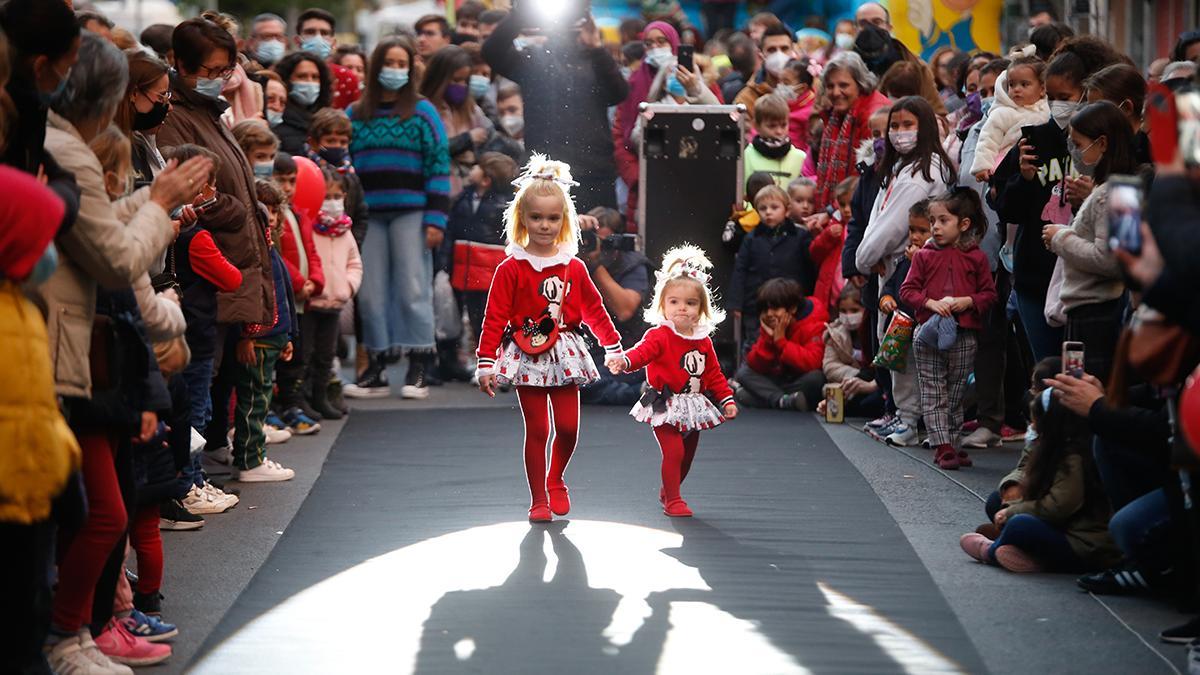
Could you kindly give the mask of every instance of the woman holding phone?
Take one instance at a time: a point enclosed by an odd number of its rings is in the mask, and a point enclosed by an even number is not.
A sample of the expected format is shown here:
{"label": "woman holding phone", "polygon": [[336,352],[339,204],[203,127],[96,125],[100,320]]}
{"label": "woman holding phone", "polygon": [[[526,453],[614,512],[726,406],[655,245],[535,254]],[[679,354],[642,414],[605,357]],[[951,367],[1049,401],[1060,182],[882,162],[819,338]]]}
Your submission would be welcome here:
{"label": "woman holding phone", "polygon": [[1063,280],[1060,298],[1068,319],[1064,340],[1083,343],[1085,348],[1085,371],[1105,380],[1111,369],[1123,314],[1126,308],[1125,287],[1119,263],[1109,245],[1109,211],[1110,179],[1115,174],[1134,174],[1139,167],[1134,152],[1133,132],[1122,110],[1107,100],[1086,105],[1071,118],[1068,145],[1075,168],[1082,174],[1092,176],[1095,186],[1083,203],[1069,225],[1048,224],[1043,227],[1042,236],[1045,246],[1064,261]]}

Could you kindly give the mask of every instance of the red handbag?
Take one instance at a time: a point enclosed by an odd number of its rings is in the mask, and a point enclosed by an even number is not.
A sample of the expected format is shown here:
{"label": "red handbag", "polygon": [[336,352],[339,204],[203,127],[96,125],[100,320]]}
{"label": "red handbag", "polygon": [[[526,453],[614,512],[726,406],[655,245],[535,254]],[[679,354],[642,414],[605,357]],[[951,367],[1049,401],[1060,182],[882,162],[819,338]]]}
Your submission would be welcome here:
{"label": "red handbag", "polygon": [[488,291],[497,267],[507,256],[504,246],[459,240],[455,242],[453,253],[453,263],[451,279],[451,287],[458,291]]}

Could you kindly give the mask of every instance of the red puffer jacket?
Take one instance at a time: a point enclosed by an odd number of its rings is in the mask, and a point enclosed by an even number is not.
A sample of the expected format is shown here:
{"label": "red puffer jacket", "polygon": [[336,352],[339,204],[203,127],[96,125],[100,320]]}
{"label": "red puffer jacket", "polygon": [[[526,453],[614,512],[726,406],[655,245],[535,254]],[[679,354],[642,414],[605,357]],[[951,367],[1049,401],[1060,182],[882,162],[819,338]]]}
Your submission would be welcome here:
{"label": "red puffer jacket", "polygon": [[822,368],[824,352],[823,334],[828,317],[827,311],[817,298],[809,296],[788,328],[786,340],[777,341],[760,331],[758,340],[746,357],[747,363],[754,371],[770,376],[799,375]]}

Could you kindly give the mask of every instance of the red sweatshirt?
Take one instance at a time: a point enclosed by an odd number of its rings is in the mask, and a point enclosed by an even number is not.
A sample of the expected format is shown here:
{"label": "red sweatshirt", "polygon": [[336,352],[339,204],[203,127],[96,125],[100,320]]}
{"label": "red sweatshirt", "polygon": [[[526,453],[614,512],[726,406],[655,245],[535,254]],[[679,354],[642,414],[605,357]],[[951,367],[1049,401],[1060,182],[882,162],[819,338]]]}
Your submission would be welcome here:
{"label": "red sweatshirt", "polygon": [[931,241],[913,256],[910,270],[900,289],[901,301],[916,311],[918,322],[926,322],[934,314],[925,306],[928,299],[939,300],[947,296],[972,298],[974,306],[956,316],[960,328],[979,330],[984,326],[981,317],[998,299],[988,261],[984,253],[976,245],[965,251],[956,246],[937,248]]}
{"label": "red sweatshirt", "polygon": [[286,221],[288,214],[284,214],[285,222],[283,223],[280,252],[292,281],[294,293],[300,293],[306,280],[315,283],[314,296],[323,292],[325,282],[321,260],[315,246],[311,221],[292,211],[299,225],[304,252],[307,257],[308,269],[307,279],[301,274],[300,253],[290,222]]}
{"label": "red sweatshirt", "polygon": [[847,234],[845,224],[838,221],[841,226],[841,234],[836,236],[832,233],[834,221],[832,221],[815,237],[810,246],[810,257],[819,267],[818,277],[814,289],[813,296],[826,308],[835,306],[844,284],[840,271],[842,253]]}
{"label": "red sweatshirt", "polygon": [[241,285],[243,279],[241,271],[227,260],[217,247],[211,233],[206,230],[199,230],[192,239],[188,247],[188,258],[192,268],[195,273],[215,286],[219,292],[230,293],[236,291]]}
{"label": "red sweatshirt", "polygon": [[747,364],[758,373],[771,376],[790,375],[799,375],[815,370],[822,370],[824,351],[823,334],[828,317],[828,313],[823,303],[817,297],[806,298],[807,308],[803,308],[788,327],[786,339],[779,342],[760,331],[758,339],[746,358]]}
{"label": "red sweatshirt", "polygon": [[552,258],[536,258],[519,249],[510,248],[510,256],[500,263],[491,284],[477,353],[479,370],[489,373],[499,353],[506,327],[520,328],[527,318],[536,321],[544,315],[557,316],[560,328],[575,332],[585,323],[609,354],[621,354],[620,337],[583,262],[573,256],[561,254]]}
{"label": "red sweatshirt", "polygon": [[733,401],[733,393],[720,367],[716,353],[709,337],[689,338],[679,335],[670,324],[665,324],[648,330],[641,341],[626,353],[628,370],[635,371],[644,367],[647,371],[647,382],[659,392],[669,387],[671,394],[690,394],[711,392],[718,400],[721,408]]}

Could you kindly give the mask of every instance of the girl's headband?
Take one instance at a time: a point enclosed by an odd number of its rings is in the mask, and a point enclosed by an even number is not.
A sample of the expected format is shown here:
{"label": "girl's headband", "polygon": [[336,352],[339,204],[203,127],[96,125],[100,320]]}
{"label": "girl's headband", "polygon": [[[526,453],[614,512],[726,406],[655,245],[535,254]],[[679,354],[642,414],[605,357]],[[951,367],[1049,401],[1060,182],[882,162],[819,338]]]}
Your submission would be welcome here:
{"label": "girl's headband", "polygon": [[525,174],[512,181],[512,185],[519,189],[523,188],[537,180],[548,180],[556,183],[565,189],[579,186],[579,183],[572,180],[562,178],[550,172],[544,172],[535,174]]}
{"label": "girl's headband", "polygon": [[687,260],[677,267],[677,271],[656,271],[656,280],[660,282],[679,277],[686,277],[691,278],[707,286],[711,278],[699,265],[689,260]]}

